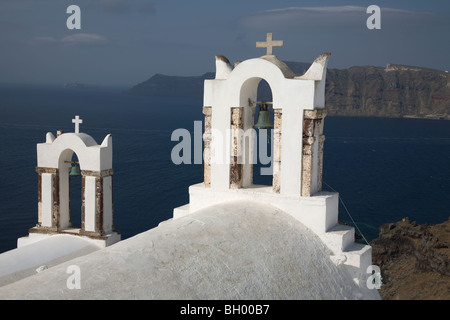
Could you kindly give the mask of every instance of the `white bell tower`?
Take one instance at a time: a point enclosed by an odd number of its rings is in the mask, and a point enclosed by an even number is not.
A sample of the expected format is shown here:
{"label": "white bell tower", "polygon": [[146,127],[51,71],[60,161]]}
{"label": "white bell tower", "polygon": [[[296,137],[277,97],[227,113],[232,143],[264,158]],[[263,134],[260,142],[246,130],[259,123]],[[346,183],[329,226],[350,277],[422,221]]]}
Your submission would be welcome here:
{"label": "white bell tower", "polygon": [[[36,171],[38,175],[38,224],[29,230],[29,236],[18,239],[18,248],[56,234],[67,234],[88,239],[103,247],[120,241],[120,234],[114,228],[113,222],[112,159],[112,137],[109,133],[104,139],[101,145],[98,145],[92,137],[84,133],[79,133],[79,126],[83,121],[77,116],[72,121],[75,125],[75,133],[64,133],[59,130],[57,138],[49,131],[46,136],[46,142],[37,144],[37,164]],[[81,214],[81,226],[72,226],[70,222],[70,203],[69,180],[81,178],[81,212],[71,214]],[[78,160],[81,177],[71,177],[69,173],[73,165],[72,157],[75,152]]]}

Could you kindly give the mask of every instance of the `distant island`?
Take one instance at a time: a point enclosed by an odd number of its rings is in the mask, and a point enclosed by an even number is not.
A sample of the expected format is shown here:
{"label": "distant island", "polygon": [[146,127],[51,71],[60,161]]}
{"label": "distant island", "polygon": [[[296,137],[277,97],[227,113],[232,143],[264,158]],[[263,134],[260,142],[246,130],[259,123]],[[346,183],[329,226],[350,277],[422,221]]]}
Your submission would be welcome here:
{"label": "distant island", "polygon": [[[449,72],[419,67],[389,64],[385,67],[365,66],[357,66],[344,69],[328,69],[326,87],[326,105],[329,115],[340,116],[369,116],[403,118],[421,118],[450,120],[450,77]],[[127,93],[142,95],[203,98],[203,85],[205,79],[214,79],[216,73],[210,72],[199,76],[186,77],[157,74],[147,80],[132,87]],[[285,62],[296,75],[302,75],[309,67],[311,63],[291,62]],[[266,83],[259,86],[259,96],[263,99],[270,99],[271,93]]]}
{"label": "distant island", "polygon": [[84,89],[85,88],[96,88],[99,86],[88,84],[82,83],[68,82],[67,82],[63,84],[64,89],[65,88],[80,88]]}

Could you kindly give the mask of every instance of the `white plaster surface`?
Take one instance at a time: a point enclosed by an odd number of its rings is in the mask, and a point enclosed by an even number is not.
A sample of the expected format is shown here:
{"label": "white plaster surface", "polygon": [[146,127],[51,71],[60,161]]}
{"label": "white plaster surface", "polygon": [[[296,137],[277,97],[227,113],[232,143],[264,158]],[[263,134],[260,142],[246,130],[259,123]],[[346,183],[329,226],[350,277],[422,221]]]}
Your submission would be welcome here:
{"label": "white plaster surface", "polygon": [[[187,216],[162,223],[157,227],[99,251],[72,260],[11,284],[0,287],[0,299],[380,299],[377,291],[357,286],[342,265],[337,265],[328,258],[331,252],[314,233],[289,215],[273,207],[249,201],[237,201],[213,206]],[[66,271],[71,264],[80,267],[81,289],[68,290],[66,283],[69,276]]]}
{"label": "white plaster surface", "polygon": [[203,183],[189,186],[189,207],[181,211],[178,210],[174,211],[174,218],[176,219],[186,214],[193,213],[203,208],[223,202],[241,200],[249,200],[273,206],[291,215],[316,233],[321,234],[326,232],[338,223],[338,193],[326,192],[321,192],[309,197],[282,195],[275,193],[270,186],[253,185],[247,188],[220,190],[205,187]]}
{"label": "white plaster surface", "polygon": [[346,256],[345,265],[351,273],[356,283],[364,284],[367,277],[365,273],[367,267],[371,265],[371,247],[367,245],[355,246],[354,239],[354,228],[338,224],[338,215],[339,197],[338,193],[326,192],[320,192],[308,197],[296,196],[286,196],[275,193],[271,187],[254,185],[248,188],[232,189],[221,191],[206,187],[201,183],[189,187],[189,204],[174,209],[173,219],[177,219],[190,215],[210,206],[231,201],[253,201],[264,205],[271,206],[288,214],[316,234],[331,251],[333,256]]}
{"label": "white plaster surface", "polygon": [[35,234],[29,236],[37,239],[30,239],[30,243],[0,254],[0,286],[12,282],[16,281],[24,277],[32,275],[36,273],[35,269],[43,265],[50,266],[75,257],[78,255],[83,255],[101,249],[88,240],[79,237],[67,235],[53,235],[49,237],[45,235]]}

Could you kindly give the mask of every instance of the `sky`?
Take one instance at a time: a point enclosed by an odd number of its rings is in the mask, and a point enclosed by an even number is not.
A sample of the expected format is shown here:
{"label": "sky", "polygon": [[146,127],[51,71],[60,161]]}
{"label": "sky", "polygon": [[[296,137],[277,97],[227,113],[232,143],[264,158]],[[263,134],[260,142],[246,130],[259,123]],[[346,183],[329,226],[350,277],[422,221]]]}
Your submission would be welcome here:
{"label": "sky", "polygon": [[[265,48],[256,48],[256,41],[265,41],[267,32],[272,32],[274,40],[284,40],[283,48],[274,48],[274,54],[280,59],[286,61],[311,62],[322,52],[331,52],[329,68],[344,68],[367,65],[384,66],[389,63],[410,65],[450,71],[450,0],[415,0],[325,1],[275,0],[73,0],[0,0],[0,83],[27,84],[51,84],[60,85],[66,82],[76,82],[96,85],[129,87],[146,80],[155,74],[186,76],[201,75],[215,70],[215,55],[222,54],[233,62],[265,55]],[[365,12],[371,4],[380,7],[380,29],[368,29],[366,22],[373,14]],[[80,7],[80,29],[69,29],[66,22],[72,18],[72,12],[66,12],[70,4]]]}

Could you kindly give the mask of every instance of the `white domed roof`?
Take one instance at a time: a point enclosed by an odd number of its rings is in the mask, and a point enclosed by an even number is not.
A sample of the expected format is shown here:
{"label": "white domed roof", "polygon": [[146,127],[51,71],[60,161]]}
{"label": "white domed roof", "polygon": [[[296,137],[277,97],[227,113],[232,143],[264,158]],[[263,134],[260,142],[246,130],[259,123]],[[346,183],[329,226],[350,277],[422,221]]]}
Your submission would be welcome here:
{"label": "white domed roof", "polygon": [[[237,201],[212,206],[178,219],[165,222],[155,228],[101,250],[65,263],[25,279],[0,288],[0,299],[46,298],[51,299],[378,299],[379,293],[357,286],[343,266],[336,266],[329,258],[331,253],[318,237],[297,220],[276,208],[249,201]],[[70,290],[66,288],[67,275],[66,270],[71,264],[80,267],[81,290]]]}

